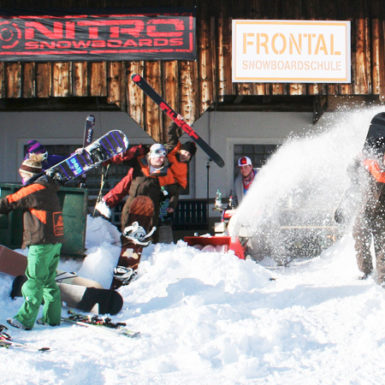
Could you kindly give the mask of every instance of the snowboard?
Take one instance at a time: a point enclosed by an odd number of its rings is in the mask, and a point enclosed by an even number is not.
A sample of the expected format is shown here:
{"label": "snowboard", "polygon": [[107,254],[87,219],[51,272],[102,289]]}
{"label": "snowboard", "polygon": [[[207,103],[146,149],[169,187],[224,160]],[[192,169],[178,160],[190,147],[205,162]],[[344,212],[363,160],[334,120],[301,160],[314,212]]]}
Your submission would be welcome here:
{"label": "snowboard", "polygon": [[[97,314],[117,314],[121,309],[123,304],[123,300],[119,293],[112,290],[102,288],[100,284],[97,283],[98,287],[81,285],[72,283],[65,283],[65,279],[61,281],[56,281],[61,293],[61,300],[65,302],[68,307],[76,308],[76,309]],[[19,275],[14,279],[10,295],[12,299],[22,296],[21,288],[27,278],[23,275]]]}
{"label": "snowboard", "polygon": [[178,115],[154,89],[138,74],[133,74],[132,79],[144,92],[148,96],[157,104],[158,104],[162,111],[174,121],[190,138],[194,140],[209,157],[220,167],[224,167],[225,163],[221,156],[189,125],[183,120],[178,119]]}
{"label": "snowboard", "polygon": [[[123,221],[127,223],[126,228],[132,226],[135,222],[144,229],[145,233],[149,233],[152,227],[152,220],[154,213],[154,205],[152,201],[149,197],[140,195],[134,198],[129,207],[128,218]],[[142,251],[144,246],[136,243],[124,235],[124,228],[121,237],[121,250],[117,266],[115,270],[123,270],[128,269],[134,271],[136,271],[140,262]],[[124,284],[122,278],[115,274],[114,275],[111,286],[111,289],[116,289]]]}
{"label": "snowboard", "polygon": [[[15,277],[24,276],[27,265],[27,257],[24,255],[6,247],[0,244],[0,272],[10,275]],[[56,281],[58,282],[77,285],[89,287],[103,288],[101,284],[96,281],[91,279],[78,276],[76,273],[68,272],[63,271],[58,269],[57,272]]]}
{"label": "snowboard", "polygon": [[[99,287],[85,286],[79,285],[72,283],[64,283],[64,281],[56,281],[60,290],[61,296],[61,300],[65,302],[68,307],[76,308],[76,309],[97,314],[117,314],[121,309],[123,304],[123,300],[119,293],[118,293],[113,290],[104,289],[98,284]],[[12,299],[23,296],[22,295],[21,289],[27,278],[23,275],[19,275],[14,279],[10,295]]]}
{"label": "snowboard", "polygon": [[61,299],[65,302],[68,307],[72,307],[86,312],[90,312],[96,314],[108,314],[115,315],[122,309],[123,303],[123,298],[119,293],[113,290],[88,287],[64,283],[58,283],[61,294]]}
{"label": "snowboard", "polygon": [[0,272],[10,275],[15,277],[20,275],[24,275],[27,265],[27,260],[26,256],[2,245],[0,245]]}
{"label": "snowboard", "polygon": [[104,162],[108,160],[114,156],[127,150],[129,142],[125,134],[119,130],[112,130],[107,133],[83,149],[81,153],[74,153],[61,162],[46,170],[44,173],[50,176],[55,180],[63,184],[76,178],[99,166]]}

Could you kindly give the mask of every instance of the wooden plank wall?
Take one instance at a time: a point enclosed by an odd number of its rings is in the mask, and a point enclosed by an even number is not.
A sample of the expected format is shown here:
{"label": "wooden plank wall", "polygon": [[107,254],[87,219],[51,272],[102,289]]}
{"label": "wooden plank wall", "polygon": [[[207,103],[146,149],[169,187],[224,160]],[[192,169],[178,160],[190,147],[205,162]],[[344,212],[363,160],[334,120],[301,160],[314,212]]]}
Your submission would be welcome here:
{"label": "wooden plank wall", "polygon": [[[382,0],[301,0],[297,1],[277,0],[240,0],[223,2],[219,0],[203,1],[167,1],[167,6],[197,7],[197,61],[180,61],[54,62],[25,63],[15,62],[0,63],[0,98],[7,99],[18,98],[105,97],[109,103],[115,104],[125,111],[156,140],[164,140],[170,120],[153,104],[131,80],[132,74],[139,73],[166,99],[169,104],[184,116],[187,122],[192,123],[202,115],[212,103],[222,101],[225,95],[378,95],[381,101],[385,101],[385,24]],[[233,18],[300,19],[325,19],[352,20],[352,84],[285,84],[231,83],[231,23]],[[162,1],[143,1],[142,7],[162,7]],[[23,0],[23,8],[28,3],[31,10],[43,5],[44,1],[30,2]],[[112,1],[107,5],[116,7],[126,6],[128,2]],[[47,8],[55,6],[54,1],[47,2]],[[74,1],[68,1],[68,9],[73,8]],[[9,10],[14,4],[18,0],[9,3]],[[100,2],[101,7],[105,7],[105,2]],[[84,3],[80,0],[76,4]]]}

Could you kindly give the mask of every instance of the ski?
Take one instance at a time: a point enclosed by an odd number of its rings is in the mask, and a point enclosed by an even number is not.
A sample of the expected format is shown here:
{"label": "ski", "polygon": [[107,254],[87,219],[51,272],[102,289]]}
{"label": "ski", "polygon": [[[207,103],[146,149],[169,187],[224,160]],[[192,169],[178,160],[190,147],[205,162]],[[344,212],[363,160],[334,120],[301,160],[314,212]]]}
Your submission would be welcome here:
{"label": "ski", "polygon": [[[83,148],[84,148],[91,144],[93,139],[93,135],[95,126],[95,116],[91,114],[87,116],[84,129]],[[80,187],[85,188],[86,188],[86,174],[81,175]]]}
{"label": "ski", "polygon": [[35,345],[17,342],[13,340],[11,336],[5,331],[9,329],[4,325],[0,325],[0,347],[9,348],[19,348],[30,351],[39,351],[43,352],[48,351],[51,349],[48,347],[39,347]]}
{"label": "ski", "polygon": [[194,129],[183,120],[178,119],[178,115],[166,102],[139,74],[133,74],[132,79],[144,92],[148,96],[157,104],[158,104],[162,111],[168,116],[201,147],[202,150],[220,167],[224,167],[225,163],[221,156],[203,139],[199,135]]}
{"label": "ski", "polygon": [[77,313],[71,310],[68,311],[69,317],[62,317],[62,322],[73,324],[85,327],[104,327],[111,331],[125,336],[130,338],[134,338],[139,336],[141,332],[131,330],[126,327],[126,323],[122,322],[112,322],[111,318],[107,317],[101,317],[94,315],[90,316]]}

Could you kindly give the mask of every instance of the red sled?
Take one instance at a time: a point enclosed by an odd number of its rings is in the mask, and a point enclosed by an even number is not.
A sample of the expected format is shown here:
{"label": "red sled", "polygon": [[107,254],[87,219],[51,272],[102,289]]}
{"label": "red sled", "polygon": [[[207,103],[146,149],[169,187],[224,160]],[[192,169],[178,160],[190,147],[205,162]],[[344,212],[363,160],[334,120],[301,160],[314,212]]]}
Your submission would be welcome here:
{"label": "red sled", "polygon": [[238,238],[236,238],[233,241],[230,236],[213,236],[209,237],[191,236],[184,236],[184,240],[188,245],[192,246],[201,245],[202,247],[207,246],[214,246],[212,247],[220,246],[224,246],[224,251],[226,252],[230,250],[234,251],[235,255],[240,259],[245,259],[244,250]]}

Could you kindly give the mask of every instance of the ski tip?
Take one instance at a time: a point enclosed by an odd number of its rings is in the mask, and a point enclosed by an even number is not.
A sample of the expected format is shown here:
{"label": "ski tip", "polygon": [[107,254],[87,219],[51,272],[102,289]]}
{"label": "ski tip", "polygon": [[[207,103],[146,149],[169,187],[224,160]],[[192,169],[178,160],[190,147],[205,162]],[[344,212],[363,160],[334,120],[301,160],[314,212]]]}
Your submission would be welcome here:
{"label": "ski tip", "polygon": [[211,157],[209,158],[209,162],[211,161],[215,161],[213,162],[218,166],[222,168],[225,166],[225,163],[223,159],[222,159],[217,153],[215,157]]}
{"label": "ski tip", "polygon": [[38,349],[38,350],[42,352],[48,351],[51,349],[48,347],[42,347]]}
{"label": "ski tip", "polygon": [[133,74],[132,76],[132,80],[135,82],[137,82],[141,80],[141,76],[138,74]]}
{"label": "ski tip", "polygon": [[223,159],[218,159],[216,162],[217,165],[222,168],[225,166],[225,161],[224,163]]}

